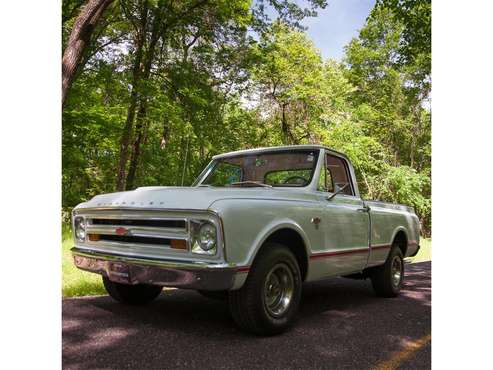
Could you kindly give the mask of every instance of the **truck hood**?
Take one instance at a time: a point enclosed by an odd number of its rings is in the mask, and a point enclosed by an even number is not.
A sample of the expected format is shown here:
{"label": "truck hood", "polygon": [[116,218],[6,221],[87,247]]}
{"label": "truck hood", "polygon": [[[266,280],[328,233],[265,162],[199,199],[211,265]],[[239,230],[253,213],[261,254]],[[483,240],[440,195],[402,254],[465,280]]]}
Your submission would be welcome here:
{"label": "truck hood", "polygon": [[189,210],[206,210],[216,201],[226,199],[244,199],[287,200],[308,201],[313,200],[313,195],[304,188],[300,189],[280,188],[262,188],[258,187],[238,188],[218,188],[196,187],[142,187],[131,191],[113,193],[98,195],[88,201],[77,206],[77,208],[83,208],[112,207],[119,208],[124,207]]}

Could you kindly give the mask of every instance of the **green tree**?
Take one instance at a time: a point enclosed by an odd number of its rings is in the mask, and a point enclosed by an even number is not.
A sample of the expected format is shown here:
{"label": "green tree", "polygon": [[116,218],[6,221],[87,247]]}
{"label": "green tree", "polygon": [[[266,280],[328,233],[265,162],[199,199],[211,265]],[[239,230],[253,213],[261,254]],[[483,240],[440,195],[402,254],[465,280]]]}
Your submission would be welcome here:
{"label": "green tree", "polygon": [[282,134],[280,139],[284,143],[297,144],[306,140],[314,142],[312,125],[320,97],[320,89],[323,72],[323,63],[319,52],[303,32],[293,29],[284,23],[278,22],[267,32],[263,34],[256,51],[258,60],[253,69],[252,75],[256,90],[252,92],[258,97],[265,115],[272,125],[277,122]]}
{"label": "green tree", "polygon": [[[306,16],[313,16],[315,8],[325,6],[325,1],[309,1],[304,9],[291,1],[263,1],[191,0],[176,2],[165,0],[119,0],[112,3],[96,25],[84,50],[63,109],[63,144],[62,205],[70,207],[97,194],[150,185],[189,185],[215,154],[241,149],[290,143],[320,143],[346,153],[353,162],[363,197],[413,205],[422,221],[425,234],[430,231],[431,113],[429,108],[430,76],[426,64],[428,42],[415,28],[421,15],[426,21],[427,8],[409,1],[411,18],[407,19],[398,2],[378,1],[358,36],[348,44],[344,63],[323,59],[304,31],[300,21]],[[76,0],[63,0],[62,32],[65,48],[78,16],[87,2]],[[268,18],[272,9],[278,13],[273,19]]]}
{"label": "green tree", "polygon": [[[347,77],[355,87],[352,99],[356,106],[354,112],[356,120],[362,123],[362,130],[366,135],[376,139],[384,147],[388,157],[386,161],[390,167],[380,176],[381,182],[377,195],[386,200],[412,204],[424,221],[424,228],[428,232],[430,223],[430,186],[429,181],[431,162],[431,114],[427,107],[429,91],[429,77],[420,57],[412,58],[405,54],[411,49],[403,48],[411,24],[403,22],[393,8],[386,6],[385,1],[375,6],[358,37],[352,40],[346,48]],[[402,188],[397,192],[397,184],[407,182],[415,185]]]}
{"label": "green tree", "polygon": [[[89,45],[93,32],[104,13],[107,7],[111,4],[113,0],[88,0],[81,11],[74,23],[63,54],[62,61],[62,105],[64,104],[68,91],[72,84],[76,72],[82,59],[84,51]],[[75,4],[73,8],[79,8],[80,4]],[[71,12],[68,11],[65,13],[67,18]]]}
{"label": "green tree", "polygon": [[383,7],[391,10],[392,12],[403,25],[402,39],[399,49],[400,63],[404,65],[419,66],[417,73],[417,81],[430,83],[429,79],[431,74],[431,0],[377,0],[376,7]]}

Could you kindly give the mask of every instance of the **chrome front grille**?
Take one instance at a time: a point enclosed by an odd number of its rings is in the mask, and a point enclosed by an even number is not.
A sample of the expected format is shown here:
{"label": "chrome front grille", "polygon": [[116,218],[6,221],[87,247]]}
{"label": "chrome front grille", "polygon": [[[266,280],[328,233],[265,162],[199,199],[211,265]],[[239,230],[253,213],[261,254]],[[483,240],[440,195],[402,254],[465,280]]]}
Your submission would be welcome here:
{"label": "chrome front grille", "polygon": [[[222,245],[220,222],[217,217],[209,212],[188,213],[162,210],[104,208],[106,209],[84,209],[76,210],[76,215],[84,216],[86,225],[86,241],[77,243],[78,247],[100,252],[147,258],[170,258],[182,259],[188,256],[198,257],[191,252],[191,240],[190,219],[205,219],[215,224],[218,230],[219,245]],[[220,253],[214,256],[200,256],[201,259],[216,259],[222,256],[222,247]],[[177,245],[182,246],[177,249]]]}
{"label": "chrome front grille", "polygon": [[[87,234],[108,235],[113,235],[154,238],[157,239],[161,238],[174,239],[188,239],[188,229],[186,220],[151,220],[154,221],[172,221],[175,225],[179,222],[183,224],[183,227],[143,226],[131,223],[132,220],[126,219],[114,219],[111,224],[101,224],[100,220],[105,220],[107,219],[90,218],[86,218],[87,230]],[[123,231],[127,231],[124,234]]]}
{"label": "chrome front grille", "polygon": [[91,222],[95,225],[102,225],[119,226],[123,225],[128,226],[133,226],[156,227],[167,228],[186,229],[186,220],[174,219],[168,219],[158,220],[154,219],[150,220],[144,219],[111,219],[97,218],[93,218]]}
{"label": "chrome front grille", "polygon": [[172,249],[171,240],[182,240],[186,241],[186,249],[176,249],[176,251],[185,251],[189,249],[188,243],[189,237],[187,223],[187,219],[155,219],[113,218],[99,218],[99,216],[86,217],[86,224],[87,236],[89,243],[102,244],[114,243],[125,244],[134,244],[143,247],[147,246],[151,248],[156,246]]}
{"label": "chrome front grille", "polygon": [[161,245],[170,246],[173,239],[157,237],[146,237],[129,235],[98,235],[98,240],[105,241],[112,241],[126,243],[150,244],[157,244]]}

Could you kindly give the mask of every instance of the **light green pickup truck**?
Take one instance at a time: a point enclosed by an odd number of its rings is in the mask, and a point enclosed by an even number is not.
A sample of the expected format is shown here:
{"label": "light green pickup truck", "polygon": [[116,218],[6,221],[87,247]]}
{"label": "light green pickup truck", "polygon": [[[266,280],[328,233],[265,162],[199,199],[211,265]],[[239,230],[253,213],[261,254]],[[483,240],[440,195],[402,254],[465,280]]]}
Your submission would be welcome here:
{"label": "light green pickup truck", "polygon": [[353,168],[346,156],[322,146],[302,145],[246,150],[215,156],[191,187],[144,187],[131,191],[100,195],[76,207],[73,212],[73,225],[75,245],[72,250],[76,267],[102,275],[104,285],[112,298],[126,304],[144,304],[156,298],[164,287],[195,289],[207,297],[227,299],[234,319],[241,328],[260,335],[270,335],[282,332],[292,324],[299,306],[303,282],[312,281],[338,276],[370,278],[377,296],[393,297],[398,295],[404,279],[404,257],[415,255],[419,249],[419,221],[411,207],[364,200],[360,196]]}

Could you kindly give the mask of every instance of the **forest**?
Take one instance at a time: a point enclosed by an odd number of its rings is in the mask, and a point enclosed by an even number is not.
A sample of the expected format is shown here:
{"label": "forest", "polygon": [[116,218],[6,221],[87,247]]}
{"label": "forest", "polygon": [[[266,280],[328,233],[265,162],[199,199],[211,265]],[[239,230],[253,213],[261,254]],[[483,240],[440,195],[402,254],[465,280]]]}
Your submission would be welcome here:
{"label": "forest", "polygon": [[347,154],[354,164],[362,197],[411,205],[421,219],[423,235],[431,236],[431,0],[377,0],[359,34],[346,45],[343,60],[324,60],[303,26],[303,19],[317,16],[317,10],[330,6],[330,0],[153,0],[62,0],[62,194],[63,218],[77,204],[101,193],[135,189],[140,186],[189,186],[215,154],[249,148],[290,144],[322,144]]}

